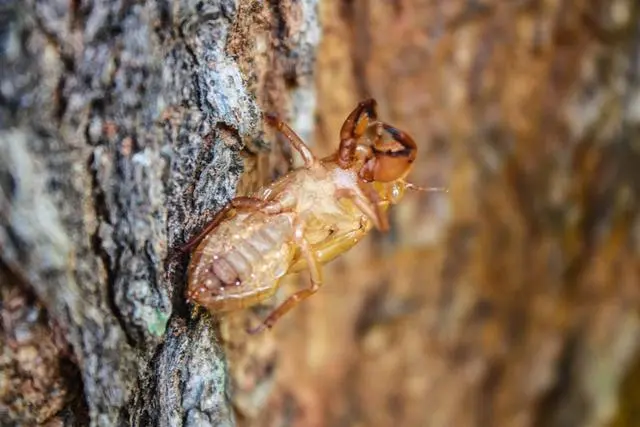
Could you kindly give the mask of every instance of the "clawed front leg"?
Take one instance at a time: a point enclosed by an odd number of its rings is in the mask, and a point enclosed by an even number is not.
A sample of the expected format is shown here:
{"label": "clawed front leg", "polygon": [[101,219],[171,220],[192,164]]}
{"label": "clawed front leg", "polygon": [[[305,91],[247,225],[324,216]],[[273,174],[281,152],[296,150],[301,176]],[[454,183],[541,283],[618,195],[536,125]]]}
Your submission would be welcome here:
{"label": "clawed front leg", "polygon": [[278,320],[300,302],[317,292],[322,284],[322,273],[321,266],[312,250],[311,246],[304,236],[304,224],[300,222],[295,225],[294,238],[296,243],[299,247],[302,255],[306,259],[310,274],[311,282],[310,287],[299,291],[290,296],[267,317],[260,325],[247,331],[251,334],[256,334],[266,329],[270,329]]}
{"label": "clawed front leg", "polygon": [[392,138],[389,141],[382,138],[382,134],[375,140],[371,149],[371,153],[359,173],[360,178],[366,182],[376,181],[381,182],[389,182],[401,179],[408,173],[417,155],[417,147],[415,141],[406,133],[392,126],[385,123],[381,123],[382,128],[386,134]]}
{"label": "clawed front leg", "polygon": [[383,211],[379,197],[374,190],[367,186],[361,187],[362,193],[359,193],[352,189],[338,189],[336,192],[336,198],[343,198],[351,200],[361,212],[369,218],[377,229],[383,232],[388,231],[389,225],[387,214]]}
{"label": "clawed front leg", "polygon": [[378,124],[376,108],[377,102],[373,99],[369,99],[359,103],[357,107],[352,111],[345,121],[340,132],[340,144],[337,161],[340,167],[344,169],[348,168],[352,163],[356,156],[356,152],[358,148],[358,141],[365,133],[370,126],[374,124]]}

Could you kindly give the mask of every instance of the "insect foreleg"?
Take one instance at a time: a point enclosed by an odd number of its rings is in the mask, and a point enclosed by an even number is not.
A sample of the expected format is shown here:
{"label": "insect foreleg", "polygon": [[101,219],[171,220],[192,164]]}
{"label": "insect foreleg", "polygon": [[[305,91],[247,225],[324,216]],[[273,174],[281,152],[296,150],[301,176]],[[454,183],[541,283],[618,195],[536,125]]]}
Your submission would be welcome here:
{"label": "insect foreleg", "polygon": [[371,149],[371,153],[359,173],[360,178],[367,182],[375,181],[382,182],[389,182],[401,179],[408,173],[417,155],[417,147],[415,141],[406,133],[392,126],[385,123],[381,123],[382,129],[392,137],[390,141],[377,137]]}
{"label": "insect foreleg", "polygon": [[387,214],[383,210],[378,197],[374,190],[368,191],[366,186],[363,190],[363,194],[360,194],[351,189],[338,189],[336,192],[336,198],[343,198],[351,200],[361,212],[371,220],[376,228],[383,232],[388,230],[389,226]]}
{"label": "insect foreleg", "polygon": [[345,121],[340,132],[340,145],[338,153],[338,163],[341,168],[345,169],[350,167],[355,157],[359,139],[365,134],[370,125],[377,123],[376,101],[372,98],[359,103],[357,107],[352,111]]}
{"label": "insect foreleg", "polygon": [[284,122],[276,116],[271,114],[266,114],[265,119],[269,124],[273,126],[286,137],[292,146],[301,156],[304,162],[305,167],[309,168],[317,163],[317,159],[309,148],[297,134]]}
{"label": "insect foreleg", "polygon": [[295,241],[299,247],[302,255],[306,259],[311,278],[311,286],[305,289],[299,291],[290,296],[279,306],[258,326],[248,331],[251,334],[259,333],[265,329],[269,329],[284,315],[300,302],[317,292],[322,284],[322,273],[321,266],[312,250],[311,246],[304,236],[304,226],[302,222],[298,222],[295,227],[294,236]]}
{"label": "insect foreleg", "polygon": [[[325,242],[319,244],[313,245],[313,251],[316,259],[319,263],[324,264],[332,260],[353,247],[365,236],[369,229],[366,221],[362,221],[360,227],[336,236],[332,236]],[[307,262],[305,258],[300,258],[289,268],[288,273],[292,273],[301,271],[307,268]]]}

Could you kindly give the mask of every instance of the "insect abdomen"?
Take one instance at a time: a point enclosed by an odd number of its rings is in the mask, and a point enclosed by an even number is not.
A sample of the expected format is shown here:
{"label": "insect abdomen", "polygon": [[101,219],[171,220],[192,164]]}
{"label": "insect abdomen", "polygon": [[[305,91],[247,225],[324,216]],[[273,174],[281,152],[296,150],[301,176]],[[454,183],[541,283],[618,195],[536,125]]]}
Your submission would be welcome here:
{"label": "insect abdomen", "polygon": [[275,291],[274,281],[286,273],[293,253],[293,248],[290,242],[293,231],[292,220],[286,215],[278,215],[268,216],[259,214],[248,216],[237,216],[220,224],[212,233],[203,240],[194,252],[190,266],[187,294],[188,299],[193,300],[213,311],[225,311],[243,308],[269,296]]}

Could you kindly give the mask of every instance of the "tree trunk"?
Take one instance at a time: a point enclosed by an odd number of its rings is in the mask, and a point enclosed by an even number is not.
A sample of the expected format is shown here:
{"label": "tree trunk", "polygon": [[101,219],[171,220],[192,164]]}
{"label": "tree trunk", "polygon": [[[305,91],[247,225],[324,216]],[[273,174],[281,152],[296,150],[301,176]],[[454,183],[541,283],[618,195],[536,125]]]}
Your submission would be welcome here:
{"label": "tree trunk", "polygon": [[[410,426],[591,427],[640,425],[637,399],[640,370],[640,171],[640,7],[636,1],[371,0],[221,0],[98,1],[12,0],[1,4],[0,147],[0,425],[99,425]],[[262,129],[261,111],[280,113],[321,155],[335,150],[339,126],[358,100],[371,96],[379,100],[381,118],[412,134],[421,150],[410,180],[420,185],[449,186],[449,194],[409,194],[391,210],[393,232],[373,235],[326,267],[324,289],[282,319],[272,332],[248,337],[243,330],[308,277],[304,274],[286,280],[278,297],[261,307],[218,318],[186,306],[183,296],[187,258],[176,250],[235,194],[246,194],[289,169],[290,151]]]}
{"label": "tree trunk", "polygon": [[[233,196],[243,168],[242,152],[258,166],[270,158],[262,128],[261,109],[295,116],[304,133],[311,130],[314,99],[311,75],[319,32],[315,1],[194,0],[162,1],[13,1],[0,5],[2,29],[0,168],[0,262],[2,333],[0,339],[0,423],[4,425],[43,423],[70,425],[233,425],[235,417],[226,397],[229,382],[216,321],[204,313],[190,313],[183,296],[186,258],[175,251]],[[248,190],[261,182],[260,174],[252,172],[253,181],[243,184]],[[277,151],[273,164],[286,164]]]}

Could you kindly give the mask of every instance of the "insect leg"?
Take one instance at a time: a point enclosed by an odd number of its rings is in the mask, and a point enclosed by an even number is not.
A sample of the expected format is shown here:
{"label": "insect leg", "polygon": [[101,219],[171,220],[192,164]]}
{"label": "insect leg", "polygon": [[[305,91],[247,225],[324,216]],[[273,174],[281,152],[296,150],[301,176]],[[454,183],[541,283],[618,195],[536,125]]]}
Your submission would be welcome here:
{"label": "insect leg", "polygon": [[357,107],[352,111],[345,121],[340,132],[340,145],[338,153],[338,163],[341,168],[348,168],[354,160],[358,144],[358,140],[366,131],[370,125],[377,122],[376,101],[372,98],[359,103]]}
{"label": "insect leg", "polygon": [[272,114],[265,114],[264,118],[269,124],[273,126],[286,137],[292,146],[301,156],[307,168],[311,167],[318,162],[310,149],[296,133],[284,122],[276,116]]}
{"label": "insect leg", "polygon": [[265,201],[251,197],[240,196],[233,199],[218,212],[199,234],[192,238],[179,249],[180,252],[188,252],[195,246],[214,228],[219,224],[232,209],[243,210],[253,209],[254,210],[260,210],[269,207],[269,205],[265,205]]}
{"label": "insect leg", "polygon": [[311,246],[304,236],[304,227],[302,223],[298,223],[294,232],[295,240],[299,247],[302,254],[306,260],[310,272],[311,280],[311,286],[305,289],[299,291],[290,296],[267,317],[260,325],[247,331],[251,334],[259,333],[265,329],[269,329],[284,315],[288,312],[296,305],[303,300],[314,294],[322,286],[322,273],[321,266],[312,250]]}
{"label": "insect leg", "polygon": [[366,215],[380,231],[388,231],[389,227],[388,218],[386,213],[383,209],[377,194],[370,186],[361,186],[362,192],[361,194],[351,189],[338,189],[335,194],[338,199],[343,198],[351,200],[362,213]]}
{"label": "insect leg", "polygon": [[[360,226],[356,229],[340,234],[336,236],[332,236],[324,242],[314,245],[312,249],[317,260],[321,265],[327,263],[356,245],[366,234],[370,228],[366,221],[362,221]],[[307,268],[307,262],[305,258],[300,258],[289,268],[288,273],[292,273],[301,271]]]}

